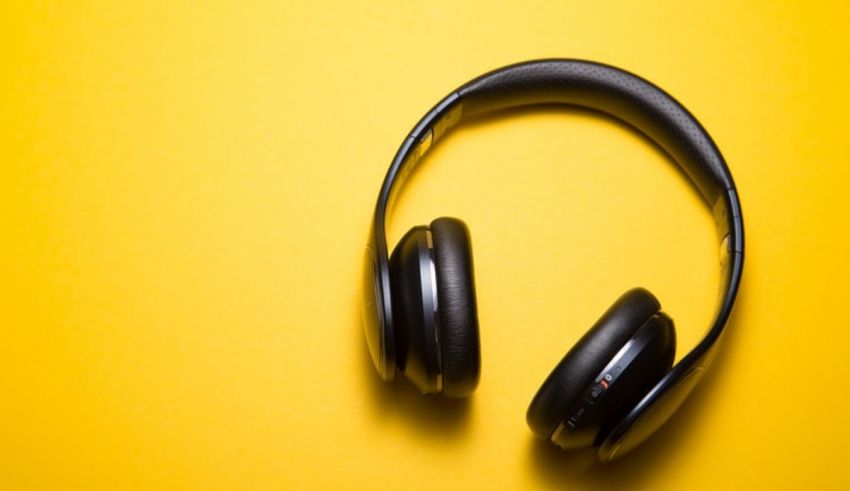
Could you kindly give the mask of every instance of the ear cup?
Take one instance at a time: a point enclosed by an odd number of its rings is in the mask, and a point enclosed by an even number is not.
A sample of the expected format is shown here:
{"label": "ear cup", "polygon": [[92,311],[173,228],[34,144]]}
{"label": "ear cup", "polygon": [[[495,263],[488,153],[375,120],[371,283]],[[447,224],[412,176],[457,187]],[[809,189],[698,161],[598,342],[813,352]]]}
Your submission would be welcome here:
{"label": "ear cup", "polygon": [[439,325],[438,329],[441,349],[443,378],[443,393],[449,397],[464,397],[472,393],[478,384],[480,373],[480,346],[471,249],[471,243],[468,227],[459,219],[443,217],[433,221],[430,226],[433,240],[434,260],[437,283]]}
{"label": "ear cup", "polygon": [[440,360],[437,326],[438,320],[435,310],[434,293],[437,286],[434,272],[431,266],[432,257],[428,227],[419,226],[411,229],[401,240],[392,253],[390,260],[390,268],[393,314],[395,330],[395,362],[398,369],[423,393],[439,392]]}
{"label": "ear cup", "polygon": [[596,376],[574,404],[569,407],[565,415],[550,438],[552,442],[564,449],[584,448],[599,445],[621,419],[671,369],[675,354],[675,331],[672,320],[663,312],[659,312],[646,321]]}
{"label": "ear cup", "polygon": [[563,358],[543,384],[531,402],[526,415],[527,422],[532,431],[539,437],[548,439],[565,417],[570,408],[578,399],[595,378],[635,333],[654,315],[660,311],[660,303],[650,292],[640,287],[627,292],[616,301]]}

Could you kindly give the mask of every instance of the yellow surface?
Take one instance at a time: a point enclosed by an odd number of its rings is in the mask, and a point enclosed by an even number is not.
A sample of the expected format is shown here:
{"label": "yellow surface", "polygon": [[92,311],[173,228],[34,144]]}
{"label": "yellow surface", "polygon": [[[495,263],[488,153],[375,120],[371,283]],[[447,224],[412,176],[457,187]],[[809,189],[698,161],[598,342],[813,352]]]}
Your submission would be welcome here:
{"label": "yellow surface", "polygon": [[[497,3],[489,2],[318,5],[245,2],[199,4],[84,2],[6,4],[0,22],[0,231],[0,489],[161,489],[461,489],[603,488],[648,489],[848,488],[848,343],[850,339],[848,236],[848,8],[836,5],[779,5],[775,2]],[[462,129],[434,149],[402,198],[390,228],[393,242],[408,228],[444,214],[465,218],[474,240],[483,355],[482,383],[472,399],[458,405],[419,396],[404,382],[382,385],[368,360],[358,314],[361,256],[374,199],[391,157],[413,122],[444,94],[475,75],[510,62],[552,56],[589,58],[625,67],[668,89],[698,116],[722,148],[739,185],[748,233],[746,275],[733,323],[715,368],[673,421],[640,451],[610,466],[592,465],[588,455],[559,453],[535,442],[523,421],[527,403],[552,366],[616,296],[635,285],[651,288],[678,324],[679,355],[699,337],[709,319],[717,283],[717,250],[711,219],[685,182],[654,148],[622,127],[577,113],[531,112]]]}

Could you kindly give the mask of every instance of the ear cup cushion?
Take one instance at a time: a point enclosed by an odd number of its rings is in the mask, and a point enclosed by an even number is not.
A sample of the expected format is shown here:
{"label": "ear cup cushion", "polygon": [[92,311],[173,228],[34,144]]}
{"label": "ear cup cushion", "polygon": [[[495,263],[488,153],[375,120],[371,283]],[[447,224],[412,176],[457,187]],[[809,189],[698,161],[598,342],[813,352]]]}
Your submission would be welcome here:
{"label": "ear cup cushion", "polygon": [[480,371],[480,346],[472,260],[470,235],[466,225],[458,219],[442,217],[433,221],[430,226],[433,241],[434,257],[437,285],[439,328],[442,362],[444,395],[451,397],[463,397],[468,395],[477,387]]}
{"label": "ear cup cushion", "polygon": [[660,303],[650,292],[640,287],[627,292],[619,298],[569,351],[554,369],[538,391],[528,409],[526,417],[528,425],[537,436],[548,439],[566,415],[568,410],[604,367],[647,320],[660,311]]}

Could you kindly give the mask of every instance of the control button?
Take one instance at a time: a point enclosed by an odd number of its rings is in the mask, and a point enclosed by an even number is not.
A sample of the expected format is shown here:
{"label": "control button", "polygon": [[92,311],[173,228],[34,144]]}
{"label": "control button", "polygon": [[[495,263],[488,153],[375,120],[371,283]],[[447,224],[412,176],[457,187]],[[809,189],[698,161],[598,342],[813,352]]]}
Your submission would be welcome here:
{"label": "control button", "polygon": [[571,432],[574,431],[580,422],[585,411],[585,407],[581,407],[576,411],[571,415],[570,415],[565,424]]}

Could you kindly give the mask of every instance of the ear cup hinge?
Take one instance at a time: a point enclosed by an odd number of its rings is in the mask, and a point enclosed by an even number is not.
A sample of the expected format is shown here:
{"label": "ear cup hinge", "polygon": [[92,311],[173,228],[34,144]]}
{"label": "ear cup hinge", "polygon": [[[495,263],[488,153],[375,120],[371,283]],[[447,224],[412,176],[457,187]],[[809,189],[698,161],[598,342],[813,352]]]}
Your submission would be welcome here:
{"label": "ear cup hinge", "polygon": [[431,111],[423,117],[413,129],[409,136],[420,142],[428,139],[428,145],[437,141],[453,127],[460,122],[463,110],[460,95],[454,91],[433,107]]}

